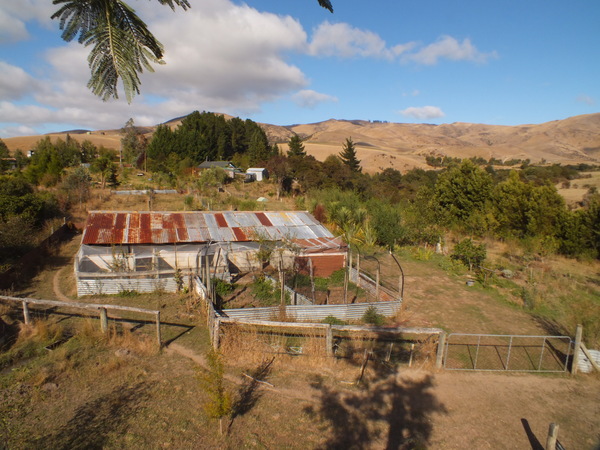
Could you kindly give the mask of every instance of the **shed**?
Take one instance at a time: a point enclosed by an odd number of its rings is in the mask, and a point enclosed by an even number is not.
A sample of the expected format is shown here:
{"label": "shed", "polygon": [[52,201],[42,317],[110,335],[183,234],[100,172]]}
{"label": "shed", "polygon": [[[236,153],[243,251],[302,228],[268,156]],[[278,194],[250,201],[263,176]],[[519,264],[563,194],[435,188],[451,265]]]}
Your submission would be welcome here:
{"label": "shed", "polygon": [[254,180],[258,181],[262,181],[263,179],[267,179],[269,176],[268,172],[266,168],[251,168],[247,169],[246,174],[250,174],[253,175]]}
{"label": "shed", "polygon": [[117,293],[128,290],[142,292],[151,292],[156,290],[175,291],[188,276],[199,275],[204,278],[210,269],[210,277],[229,279],[233,274],[250,272],[261,268],[263,261],[259,261],[259,251],[267,244],[272,250],[270,262],[275,265],[283,264],[285,268],[311,269],[316,276],[327,276],[346,265],[347,246],[340,237],[335,237],[307,211],[263,212],[226,211],[220,212],[175,212],[91,211],[83,231],[82,244],[75,260],[78,296],[105,293]]}

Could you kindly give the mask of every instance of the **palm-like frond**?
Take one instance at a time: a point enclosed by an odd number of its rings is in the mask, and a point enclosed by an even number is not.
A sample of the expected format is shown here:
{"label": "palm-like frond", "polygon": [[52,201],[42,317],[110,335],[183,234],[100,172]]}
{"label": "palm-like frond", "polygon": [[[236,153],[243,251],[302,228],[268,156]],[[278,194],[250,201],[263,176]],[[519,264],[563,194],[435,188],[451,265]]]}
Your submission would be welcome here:
{"label": "palm-like frond", "polygon": [[[153,71],[151,62],[162,63],[163,47],[148,29],[146,24],[135,14],[134,10],[121,0],[54,0],[52,3],[64,5],[51,17],[59,19],[63,39],[70,41],[77,36],[79,42],[92,47],[88,60],[91,71],[91,76],[88,85],[92,92],[105,100],[111,97],[118,98],[118,82],[120,78],[127,98],[130,103],[135,94],[139,94],[139,74],[145,69]],[[166,4],[172,8],[177,4],[186,10],[189,6],[188,0],[157,0],[162,4]]]}
{"label": "palm-like frond", "polygon": [[[153,72],[152,62],[162,64],[163,47],[148,29],[146,25],[123,0],[53,0],[53,5],[62,5],[50,18],[59,20],[59,26],[62,31],[62,38],[68,42],[77,37],[79,42],[93,47],[87,59],[92,73],[87,86],[96,94],[105,100],[111,97],[118,98],[118,82],[121,78],[128,102],[132,100],[134,95],[139,93],[139,75],[145,69]],[[186,11],[190,7],[189,0],[157,0],[160,4],[169,6],[173,11],[177,5]],[[319,5],[333,12],[331,0],[318,0]]]}
{"label": "palm-like frond", "polygon": [[319,5],[333,13],[333,8],[331,2],[328,0],[318,0]]}

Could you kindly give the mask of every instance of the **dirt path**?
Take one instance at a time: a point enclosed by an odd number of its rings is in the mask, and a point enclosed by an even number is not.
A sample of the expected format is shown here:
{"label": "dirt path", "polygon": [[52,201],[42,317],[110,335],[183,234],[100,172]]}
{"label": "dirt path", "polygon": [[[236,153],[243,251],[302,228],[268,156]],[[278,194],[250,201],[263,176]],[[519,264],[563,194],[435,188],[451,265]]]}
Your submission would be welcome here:
{"label": "dirt path", "polygon": [[60,285],[60,275],[63,270],[67,267],[63,267],[55,272],[53,279],[53,291],[55,295],[58,300],[68,302],[72,302],[73,300],[65,295],[62,291]]}

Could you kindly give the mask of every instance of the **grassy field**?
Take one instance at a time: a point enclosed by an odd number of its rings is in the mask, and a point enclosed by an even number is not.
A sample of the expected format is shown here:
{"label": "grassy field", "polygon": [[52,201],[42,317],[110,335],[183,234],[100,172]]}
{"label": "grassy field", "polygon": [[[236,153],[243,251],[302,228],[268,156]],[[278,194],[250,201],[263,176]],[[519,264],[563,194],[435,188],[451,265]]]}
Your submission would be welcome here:
{"label": "grassy field", "polygon": [[[543,375],[466,373],[434,370],[422,360],[412,368],[369,362],[361,385],[354,384],[361,371],[361,360],[296,357],[279,354],[245,354],[233,351],[226,355],[225,386],[233,401],[231,414],[225,419],[225,435],[220,435],[218,423],[204,407],[210,400],[198,377],[208,372],[205,356],[210,346],[205,318],[197,300],[186,294],[124,294],[116,296],[94,296],[78,300],[94,303],[127,305],[160,310],[165,348],[158,352],[152,323],[139,316],[111,315],[109,334],[100,334],[98,318],[45,309],[35,310],[33,327],[22,327],[19,308],[0,305],[7,340],[0,354],[0,440],[6,448],[395,448],[541,448],[550,422],[560,423],[559,441],[567,448],[592,448],[600,443],[600,416],[597,403],[600,393],[600,379],[593,375]],[[494,274],[478,280],[472,288],[465,283],[475,276],[445,257],[425,248],[402,248],[395,251],[405,273],[404,304],[401,313],[387,324],[442,328],[451,332],[512,334],[573,334],[576,323],[584,323],[585,342],[591,349],[600,345],[597,323],[600,316],[600,266],[597,261],[576,261],[553,256],[541,257],[510,244],[489,242],[487,266]],[[38,275],[13,295],[75,301],[76,293],[72,262],[81,238],[77,235],[48,260]],[[294,201],[278,202],[258,185],[238,185],[213,195],[215,204],[232,206],[236,201],[252,201],[259,196],[268,197],[267,209],[292,209]],[[147,196],[117,196],[97,191],[85,209],[148,209]],[[179,210],[188,207],[187,194],[156,196],[153,209]],[[377,253],[386,284],[398,285],[398,268],[387,253]],[[511,277],[500,275],[510,269]],[[122,319],[134,321],[127,326]]]}

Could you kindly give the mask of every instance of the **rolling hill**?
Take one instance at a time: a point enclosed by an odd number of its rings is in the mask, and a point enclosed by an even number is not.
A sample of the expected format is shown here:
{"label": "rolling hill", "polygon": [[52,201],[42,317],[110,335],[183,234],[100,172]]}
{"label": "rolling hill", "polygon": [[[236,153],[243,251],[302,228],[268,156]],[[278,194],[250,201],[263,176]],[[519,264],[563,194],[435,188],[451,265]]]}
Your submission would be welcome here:
{"label": "rolling hill", "polygon": [[[284,150],[286,141],[295,133],[304,139],[307,152],[322,161],[329,155],[339,153],[346,138],[351,137],[356,145],[358,156],[365,171],[374,172],[390,167],[402,170],[418,167],[426,167],[425,156],[447,156],[465,158],[477,156],[486,159],[494,158],[502,160],[515,159],[528,159],[536,163],[543,161],[550,163],[581,163],[600,164],[600,112],[545,123],[514,126],[504,126],[464,123],[457,123],[437,125],[373,122],[362,120],[339,120],[333,119],[318,123],[283,126],[261,124],[271,141],[281,144]],[[96,131],[74,130],[70,136],[80,141],[87,139],[98,145],[118,149],[120,144],[120,130],[100,130]],[[3,139],[10,149],[29,150],[42,136],[29,136]],[[140,132],[150,138],[155,127],[139,127]],[[173,128],[177,128],[183,117],[164,122]],[[49,134],[52,139],[65,136],[67,132]]]}

